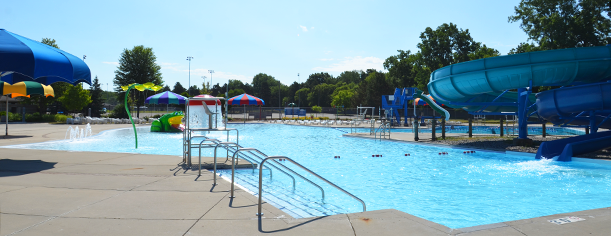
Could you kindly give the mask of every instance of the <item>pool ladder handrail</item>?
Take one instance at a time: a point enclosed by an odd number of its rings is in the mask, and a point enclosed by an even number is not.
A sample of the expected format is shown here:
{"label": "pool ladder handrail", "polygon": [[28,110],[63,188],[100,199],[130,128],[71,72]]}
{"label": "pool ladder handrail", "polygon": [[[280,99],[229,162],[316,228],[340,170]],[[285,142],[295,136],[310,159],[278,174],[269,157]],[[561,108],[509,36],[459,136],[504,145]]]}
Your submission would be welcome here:
{"label": "pool ladder handrail", "polygon": [[[374,139],[377,139],[377,134],[380,133],[380,141],[382,138],[386,138],[387,135],[389,140],[390,138],[390,122],[387,122],[389,121],[383,119],[382,122],[382,124],[375,130],[374,135]],[[387,133],[389,134],[386,134]]]}
{"label": "pool ladder handrail", "polygon": [[[287,170],[303,179],[321,190],[323,202],[325,198],[324,190],[322,187],[305,177],[273,159],[286,159],[307,172],[315,176],[334,187],[360,202],[363,206],[363,212],[366,212],[366,204],[362,200],[326,179],[289,158],[284,156],[268,156],[264,153],[254,148],[244,148],[238,144],[233,142],[220,142],[215,139],[208,139],[206,136],[206,139],[200,142],[200,169],[201,167],[201,146],[203,142],[208,141],[215,143],[214,172],[214,185],[216,185],[216,151],[219,146],[221,146],[227,150],[233,152],[232,159],[232,174],[231,193],[230,198],[235,198],[234,192],[235,188],[235,157],[241,153],[239,152],[247,152],[256,157],[262,160],[259,169],[259,213],[256,215],[261,215],[262,173],[264,166],[263,164],[269,159],[274,161],[274,163],[283,167]],[[293,179],[293,189],[295,189],[295,178],[278,167],[271,163],[267,163],[271,166],[287,175]],[[239,148],[234,151],[230,150],[231,145]],[[252,152],[256,152],[264,156],[266,158],[262,158],[254,153]],[[271,176],[271,169],[267,167],[270,171],[270,178]],[[200,174],[201,176],[201,169]]]}
{"label": "pool ladder handrail", "polygon": [[[220,146],[225,149],[229,152],[236,153],[237,149],[232,148],[232,146],[239,148],[243,147],[234,142],[221,142],[215,139],[207,139],[200,142],[199,158],[200,160],[200,169],[201,167],[201,147],[205,141],[210,141],[216,144],[214,147],[214,180],[213,185],[216,185],[216,175],[217,171],[216,165],[217,161],[217,148]],[[273,162],[283,167],[292,173],[302,178],[308,182],[314,185],[320,189],[322,193],[322,199],[324,200],[325,196],[324,191],[320,186],[312,182],[308,179],[293,171],[289,168],[275,161]],[[293,181],[293,189],[296,189],[296,181],[294,177],[285,171],[271,163],[269,165],[290,177]],[[245,155],[239,154],[237,155],[250,162],[253,167],[253,174],[255,168],[253,163],[257,162],[251,157]],[[247,151],[251,154],[260,160],[264,159],[250,151]],[[234,170],[233,168],[234,164],[232,158],[232,183],[234,178]],[[267,167],[268,170],[270,170],[270,178],[273,178],[273,173],[271,168]],[[211,148],[213,146],[207,143],[206,145]],[[201,175],[201,168],[199,171],[199,175]],[[256,150],[263,155],[266,155],[262,153]]]}
{"label": "pool ladder handrail", "polygon": [[263,160],[260,164],[259,169],[259,178],[258,207],[258,211],[257,216],[263,216],[262,209],[262,167],[267,160],[280,159],[285,159],[309,173],[315,176],[332,186],[353,198],[361,203],[363,207],[363,212],[367,211],[366,210],[366,205],[364,201],[340,187],[334,184],[323,177],[319,175],[289,158],[285,156],[269,156]]}
{"label": "pool ladder handrail", "polygon": [[[267,158],[268,156],[262,152],[254,148],[240,148],[235,152],[234,153],[232,159],[232,176],[231,193],[230,197],[233,198],[234,196],[234,172],[235,174],[233,162],[236,154],[241,152],[243,151],[247,151],[250,153],[254,152],[258,152],[259,153]],[[322,198],[323,202],[325,198],[325,193],[323,188],[317,184],[313,182],[307,178],[278,162],[274,160],[274,164],[277,164],[283,167],[290,172],[295,175],[303,179],[307,182],[313,185],[321,190]],[[289,177],[293,178],[293,188],[295,189],[295,178],[289,175]],[[279,170],[280,170],[280,169],[273,165],[272,166]],[[281,170],[281,173],[282,172],[288,175],[287,173]],[[259,159],[263,160],[265,159],[261,158]],[[262,169],[261,165],[259,168]]]}

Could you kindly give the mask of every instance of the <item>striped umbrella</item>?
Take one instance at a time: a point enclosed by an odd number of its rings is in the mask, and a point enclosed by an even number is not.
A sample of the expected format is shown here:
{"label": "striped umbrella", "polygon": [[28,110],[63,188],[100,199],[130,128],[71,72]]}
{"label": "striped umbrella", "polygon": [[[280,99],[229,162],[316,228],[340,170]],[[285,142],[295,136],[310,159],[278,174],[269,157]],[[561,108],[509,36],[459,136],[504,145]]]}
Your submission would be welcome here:
{"label": "striped umbrella", "polygon": [[240,95],[233,97],[228,100],[228,105],[265,105],[265,102],[261,99],[257,97],[245,93]]}
{"label": "striped umbrella", "polygon": [[47,97],[50,96],[54,96],[54,89],[50,86],[44,85],[36,82],[30,81],[19,82],[12,85],[0,80],[0,95],[6,95],[6,114],[5,112],[6,117],[5,122],[6,120],[6,136],[8,136],[8,97],[14,98],[13,97],[23,96],[30,97],[29,95],[34,94],[39,94],[43,95]]}
{"label": "striped umbrella", "polygon": [[181,95],[168,91],[148,97],[145,101],[145,103],[150,104],[185,104],[187,98]]}
{"label": "striped umbrella", "polygon": [[[240,95],[233,97],[228,100],[228,105],[244,105],[244,115],[246,115],[246,111],[245,106],[248,105],[265,105],[265,102],[261,99],[257,97],[245,93]],[[261,107],[260,109],[260,117],[261,115]],[[247,118],[245,116],[244,123]]]}

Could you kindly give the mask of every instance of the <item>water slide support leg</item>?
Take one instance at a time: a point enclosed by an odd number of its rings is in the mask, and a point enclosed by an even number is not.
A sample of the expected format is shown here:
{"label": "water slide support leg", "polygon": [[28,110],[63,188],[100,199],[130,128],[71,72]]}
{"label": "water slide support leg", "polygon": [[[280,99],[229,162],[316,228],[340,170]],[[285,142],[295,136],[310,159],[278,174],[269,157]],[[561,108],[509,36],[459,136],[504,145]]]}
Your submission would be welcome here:
{"label": "water slide support leg", "polygon": [[471,117],[470,117],[468,121],[469,124],[468,129],[469,138],[472,138],[472,123],[473,121]]}
{"label": "water slide support leg", "polygon": [[591,112],[590,110],[590,122],[589,126],[590,126],[591,133],[597,133],[598,125],[597,127],[596,120],[596,112],[592,110]]}
{"label": "water slide support leg", "polygon": [[443,118],[441,119],[442,135],[442,139],[446,140],[445,139],[445,132],[446,134],[445,125],[445,119]]}
{"label": "water slide support leg", "polygon": [[436,141],[436,120],[434,117],[432,120],[432,141]]}

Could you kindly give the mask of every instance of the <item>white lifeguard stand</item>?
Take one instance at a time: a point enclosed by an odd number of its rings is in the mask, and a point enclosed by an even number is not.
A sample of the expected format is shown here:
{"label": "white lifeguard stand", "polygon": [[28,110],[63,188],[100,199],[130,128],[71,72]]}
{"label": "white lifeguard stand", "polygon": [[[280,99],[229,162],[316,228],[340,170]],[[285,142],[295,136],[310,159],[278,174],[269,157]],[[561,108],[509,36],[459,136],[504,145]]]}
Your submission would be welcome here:
{"label": "white lifeguard stand", "polygon": [[227,143],[229,140],[229,132],[234,131],[238,132],[237,129],[227,128],[227,111],[225,115],[225,120],[223,120],[221,105],[221,101],[226,99],[222,97],[214,97],[210,95],[199,95],[188,99],[186,103],[185,128],[183,132],[183,161],[189,166],[191,166],[191,149],[195,148],[199,148],[200,144],[193,145],[191,141],[195,138],[201,138],[206,137],[200,132],[217,132],[219,131],[227,133]]}

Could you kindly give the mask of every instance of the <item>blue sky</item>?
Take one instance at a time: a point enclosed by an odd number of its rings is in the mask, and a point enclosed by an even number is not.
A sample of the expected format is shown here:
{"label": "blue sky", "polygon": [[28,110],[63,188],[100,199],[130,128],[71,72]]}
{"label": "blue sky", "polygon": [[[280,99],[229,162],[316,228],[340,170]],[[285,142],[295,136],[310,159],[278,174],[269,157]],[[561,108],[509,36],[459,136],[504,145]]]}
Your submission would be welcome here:
{"label": "blue sky", "polygon": [[375,68],[383,71],[383,61],[388,57],[396,54],[399,49],[416,51],[420,33],[427,27],[435,28],[444,23],[453,23],[464,29],[468,29],[474,39],[498,50],[504,55],[528,37],[519,27],[519,23],[508,23],[507,18],[512,15],[519,0],[505,0],[499,1],[481,0],[377,1],[147,1],[38,1],[22,0],[6,2],[0,10],[0,27],[17,34],[40,41],[44,37],[55,39],[61,49],[79,57],[87,55],[85,62],[89,65],[93,77],[97,75],[104,90],[113,86],[112,81],[119,57],[124,49],[140,45],[153,48],[166,85],[173,87],[177,81],[186,87],[189,83],[189,64],[185,57],[192,56],[190,84],[201,86],[203,75],[210,81],[208,70],[213,70],[212,83],[225,83],[229,79],[237,79],[250,83],[255,74],[267,73],[287,85],[299,79],[302,83],[310,73],[327,72],[335,76],[346,70]]}

